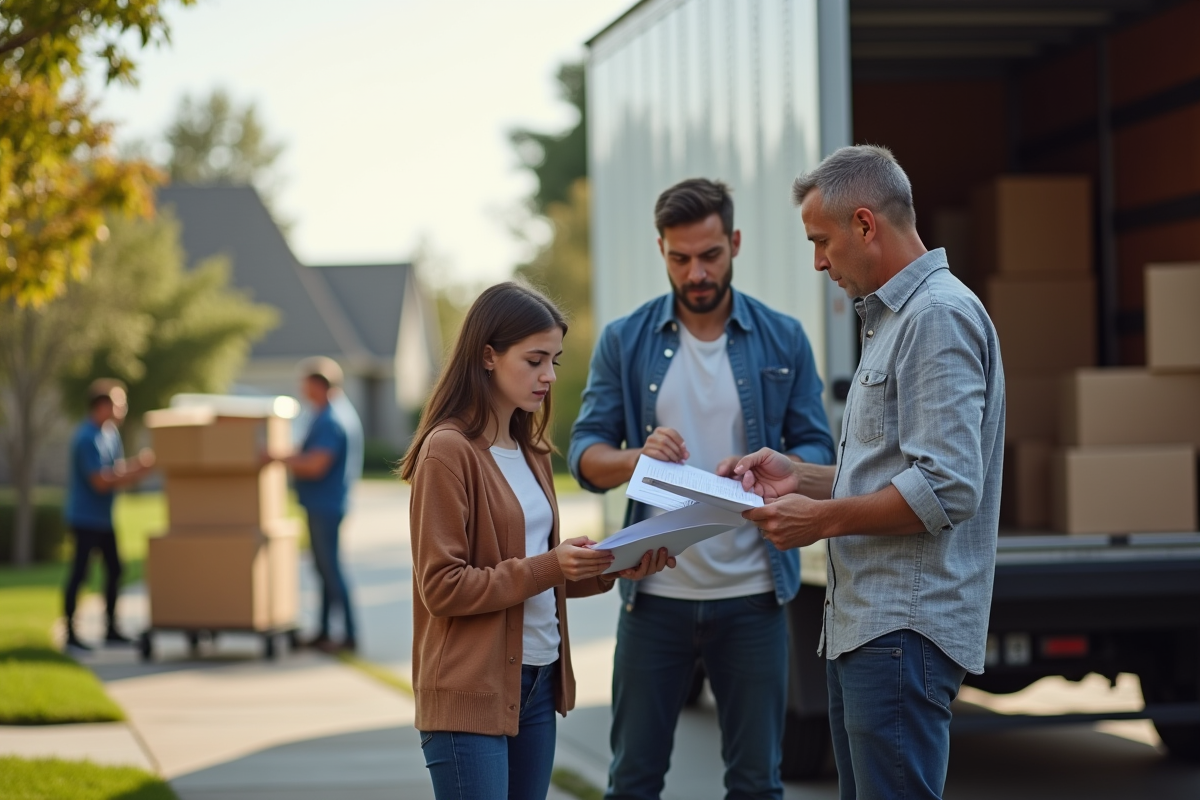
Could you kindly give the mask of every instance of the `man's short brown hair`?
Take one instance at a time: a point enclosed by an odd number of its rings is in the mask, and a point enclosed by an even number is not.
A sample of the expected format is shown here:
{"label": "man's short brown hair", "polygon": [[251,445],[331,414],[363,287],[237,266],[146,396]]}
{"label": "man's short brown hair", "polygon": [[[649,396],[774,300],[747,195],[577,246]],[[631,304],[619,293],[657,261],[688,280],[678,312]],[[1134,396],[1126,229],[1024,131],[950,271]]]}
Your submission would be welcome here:
{"label": "man's short brown hair", "polygon": [[87,403],[89,409],[93,409],[101,402],[111,402],[115,405],[125,405],[127,402],[126,385],[118,379],[112,378],[101,378],[92,381],[87,390]]}
{"label": "man's short brown hair", "polygon": [[314,378],[324,382],[328,388],[336,388],[342,386],[344,378],[343,371],[334,359],[323,356],[314,356],[301,361],[298,368],[302,378]]}
{"label": "man's short brown hair", "polygon": [[683,180],[659,194],[655,207],[655,224],[660,237],[667,228],[703,221],[714,213],[720,216],[726,237],[731,236],[734,230],[734,209],[729,187],[722,182],[701,178]]}

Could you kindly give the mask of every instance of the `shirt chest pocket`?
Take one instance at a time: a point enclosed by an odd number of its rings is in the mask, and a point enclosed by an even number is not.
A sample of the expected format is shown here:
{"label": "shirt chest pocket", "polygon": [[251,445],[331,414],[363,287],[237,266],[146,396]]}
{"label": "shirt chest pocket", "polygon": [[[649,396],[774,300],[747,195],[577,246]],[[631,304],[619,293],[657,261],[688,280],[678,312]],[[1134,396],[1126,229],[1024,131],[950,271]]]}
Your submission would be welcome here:
{"label": "shirt chest pocket", "polygon": [[769,367],[762,370],[763,403],[764,413],[767,423],[773,426],[781,424],[786,414],[789,400],[796,375],[794,370],[788,367]]}
{"label": "shirt chest pocket", "polygon": [[855,402],[855,433],[861,443],[869,443],[883,437],[886,409],[887,373],[875,370],[861,370],[857,378],[858,385]]}

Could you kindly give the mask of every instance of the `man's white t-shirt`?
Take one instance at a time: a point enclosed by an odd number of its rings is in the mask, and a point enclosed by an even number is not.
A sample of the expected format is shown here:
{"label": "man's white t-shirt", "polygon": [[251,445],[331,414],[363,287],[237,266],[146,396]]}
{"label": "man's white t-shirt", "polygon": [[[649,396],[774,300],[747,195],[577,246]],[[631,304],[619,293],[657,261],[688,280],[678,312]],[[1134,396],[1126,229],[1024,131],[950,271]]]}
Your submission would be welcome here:
{"label": "man's white t-shirt", "polygon": [[[679,325],[680,342],[657,393],[656,414],[658,425],[675,429],[683,438],[689,453],[688,465],[713,472],[721,460],[732,455],[744,456],[747,447],[743,414],[728,354],[727,334],[712,342],[701,341]],[[769,592],[774,590],[769,561],[760,534],[751,524],[711,538],[690,547],[677,558],[677,566],[645,578],[638,591],[657,596],[691,600],[714,600]]]}
{"label": "man's white t-shirt", "polygon": [[[493,446],[490,451],[521,506],[525,520],[526,558],[548,552],[553,522],[553,512],[550,503],[519,448],[511,450]],[[544,667],[558,660],[560,640],[554,589],[548,589],[524,602],[523,649],[522,664]]]}

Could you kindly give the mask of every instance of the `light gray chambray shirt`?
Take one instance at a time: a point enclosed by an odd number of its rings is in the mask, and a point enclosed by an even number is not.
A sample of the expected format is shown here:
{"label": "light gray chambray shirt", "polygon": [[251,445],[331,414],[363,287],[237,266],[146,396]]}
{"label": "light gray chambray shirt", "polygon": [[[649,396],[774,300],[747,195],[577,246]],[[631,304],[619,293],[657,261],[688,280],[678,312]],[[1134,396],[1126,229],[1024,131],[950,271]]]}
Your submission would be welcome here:
{"label": "light gray chambray shirt", "polygon": [[923,634],[969,672],[982,673],[993,584],[1000,497],[1005,411],[1005,385],[997,334],[979,299],[949,272],[944,249],[935,249],[913,261],[876,292],[855,302],[862,321],[862,357],[847,399],[833,498],[863,496],[894,485],[925,525],[925,533],[902,536],[847,535],[828,540],[828,582],[821,648],[831,660],[884,634],[904,628]]}

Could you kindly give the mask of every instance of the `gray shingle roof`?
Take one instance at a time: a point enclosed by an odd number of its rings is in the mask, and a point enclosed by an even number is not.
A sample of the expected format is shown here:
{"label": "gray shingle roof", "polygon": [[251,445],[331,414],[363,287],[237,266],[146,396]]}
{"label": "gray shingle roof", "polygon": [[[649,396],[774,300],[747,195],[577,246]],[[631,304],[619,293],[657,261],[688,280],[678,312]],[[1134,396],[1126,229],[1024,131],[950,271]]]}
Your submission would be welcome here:
{"label": "gray shingle roof", "polygon": [[391,358],[395,353],[405,292],[411,279],[411,265],[403,263],[390,264],[353,265],[312,267],[313,271],[322,276],[337,299],[352,320],[364,345],[373,355]]}
{"label": "gray shingle roof", "polygon": [[391,360],[395,353],[404,293],[412,277],[410,264],[397,264],[308,268],[297,261],[253,186],[199,186],[173,185],[158,190],[159,205],[171,208],[181,224],[181,240],[189,266],[217,254],[229,257],[232,268],[231,284],[249,293],[254,300],[275,306],[280,312],[280,325],[253,346],[251,358],[300,358],[310,355],[327,355],[343,361]]}

